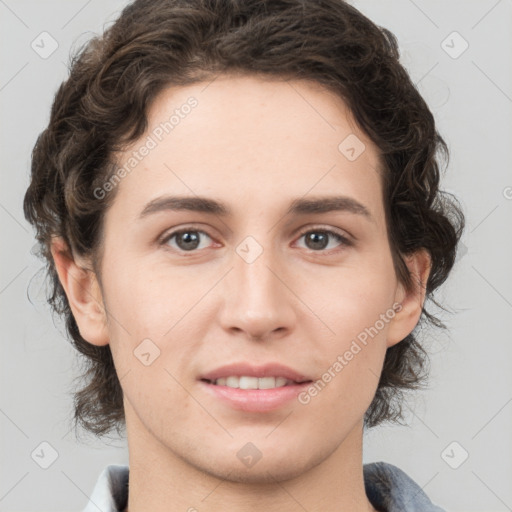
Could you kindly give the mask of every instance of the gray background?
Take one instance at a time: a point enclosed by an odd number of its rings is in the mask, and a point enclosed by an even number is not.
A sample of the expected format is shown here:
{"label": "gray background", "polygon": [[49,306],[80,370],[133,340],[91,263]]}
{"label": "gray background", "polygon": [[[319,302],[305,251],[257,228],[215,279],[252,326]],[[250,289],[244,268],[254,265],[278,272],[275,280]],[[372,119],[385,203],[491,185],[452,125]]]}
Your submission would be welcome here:
{"label": "gray background", "polygon": [[[433,1],[429,0],[360,0],[352,3],[377,23],[394,31],[400,42],[404,62],[435,115],[439,129],[451,148],[451,160],[443,188],[457,195],[465,210],[468,225],[463,240],[464,247],[450,279],[437,296],[456,313],[442,315],[450,330],[427,333],[431,353],[432,369],[429,389],[418,393],[406,408],[409,426],[380,427],[365,436],[364,462],[383,460],[400,467],[422,486],[432,500],[448,510],[494,512],[512,510],[512,349],[510,334],[512,326],[512,170],[512,0]],[[72,349],[64,337],[64,327],[57,319],[54,324],[45,300],[42,263],[30,253],[35,241],[32,230],[22,215],[22,199],[27,186],[31,151],[38,133],[47,125],[50,105],[59,83],[66,77],[69,52],[113,20],[126,1],[114,0],[22,1],[0,0],[0,135],[1,153],[0,224],[2,244],[0,275],[0,307],[2,322],[0,406],[1,446],[0,511],[81,511],[101,470],[109,463],[129,464],[124,440],[78,442],[70,431],[72,406],[71,387],[79,369]],[[30,45],[45,30],[59,43],[56,52],[43,59]],[[59,456],[46,470],[39,466],[30,454],[41,453],[41,442],[48,442]],[[52,452],[43,444],[45,458]],[[459,55],[467,40],[469,47]],[[44,48],[52,49],[48,38]]]}

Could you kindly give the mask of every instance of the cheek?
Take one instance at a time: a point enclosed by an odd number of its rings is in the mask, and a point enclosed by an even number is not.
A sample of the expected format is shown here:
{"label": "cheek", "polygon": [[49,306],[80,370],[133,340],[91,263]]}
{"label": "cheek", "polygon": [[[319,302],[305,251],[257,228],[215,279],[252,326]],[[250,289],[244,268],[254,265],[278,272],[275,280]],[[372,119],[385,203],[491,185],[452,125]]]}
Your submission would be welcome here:
{"label": "cheek", "polygon": [[374,300],[370,305],[369,299],[361,295],[353,299],[344,307],[333,309],[328,323],[335,333],[332,337],[324,338],[318,349],[322,356],[317,367],[321,369],[315,382],[298,398],[301,404],[311,404],[314,416],[325,414],[325,409],[330,411],[333,425],[350,425],[364,415],[373,400],[378,384],[387,348],[386,340],[390,322],[394,316],[394,310],[389,307],[386,300]]}
{"label": "cheek", "polygon": [[[174,396],[173,400],[187,399],[186,395],[182,396],[183,390],[173,378],[188,386],[192,377],[189,370],[212,323],[212,311],[207,307],[211,303],[207,294],[218,279],[217,273],[202,274],[198,279],[198,271],[190,266],[171,269],[166,265],[131,264],[127,258],[123,264],[119,262],[105,283],[105,290],[111,315],[109,330],[111,339],[111,347],[118,375],[123,376],[129,373],[130,379],[140,385],[140,393],[151,393],[152,388],[156,393]],[[140,398],[143,402],[152,398],[148,395]],[[127,389],[128,394],[137,390]]]}
{"label": "cheek", "polygon": [[197,271],[193,271],[192,267],[180,267],[172,269],[165,265],[149,265],[141,261],[131,262],[127,259],[124,263],[119,262],[113,272],[109,275],[105,286],[109,300],[109,310],[115,318],[112,327],[122,335],[126,336],[128,331],[132,340],[148,338],[159,340],[166,336],[190,314],[194,314],[195,307],[198,302],[211,286],[210,279],[197,279]]}
{"label": "cheek", "polygon": [[[390,257],[379,259],[369,259],[363,264],[349,268],[328,269],[323,277],[319,276],[302,284],[304,290],[309,286],[310,307],[321,321],[321,328],[326,334],[319,337],[318,329],[304,324],[310,331],[310,339],[316,340],[317,346],[316,354],[321,354],[320,365],[324,372],[320,378],[318,389],[311,392],[320,392],[334,404],[342,402],[347,406],[353,406],[359,410],[361,402],[369,405],[376,389],[387,347],[386,341],[389,327],[395,315],[393,308],[395,295],[396,281]],[[331,390],[324,393],[322,385]],[[315,321],[315,327],[320,324]]]}
{"label": "cheek", "polygon": [[[369,258],[365,261],[359,261],[357,265],[341,266],[337,269],[330,267],[316,270],[314,275],[310,274],[306,277],[301,278],[296,288],[312,311],[321,321],[326,330],[327,336],[342,344],[370,328],[384,315],[389,316],[391,308],[394,302],[397,283],[390,258],[383,257],[381,262]],[[379,321],[379,331],[386,331],[385,330]]]}

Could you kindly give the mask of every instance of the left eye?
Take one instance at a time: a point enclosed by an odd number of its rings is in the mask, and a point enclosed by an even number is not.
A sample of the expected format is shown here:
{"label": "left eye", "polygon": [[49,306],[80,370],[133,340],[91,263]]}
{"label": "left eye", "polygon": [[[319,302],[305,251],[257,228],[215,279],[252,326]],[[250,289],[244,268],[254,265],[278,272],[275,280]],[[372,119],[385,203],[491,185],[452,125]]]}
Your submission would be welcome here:
{"label": "left eye", "polygon": [[[164,245],[169,245],[174,249],[178,251],[191,252],[205,247],[200,247],[201,234],[210,239],[212,238],[203,230],[190,229],[184,229],[170,233],[161,243]],[[347,246],[351,245],[349,239],[331,230],[317,229],[303,232],[299,238],[305,237],[307,248],[314,251],[321,251],[333,249],[333,247],[329,247],[329,241],[333,239],[337,241],[339,245],[343,245]],[[175,245],[170,243],[175,239]]]}
{"label": "left eye", "polygon": [[306,243],[310,245],[306,248],[316,251],[321,251],[327,249],[331,249],[334,247],[328,247],[329,243],[329,239],[333,238],[339,242],[339,245],[350,245],[350,241],[345,237],[333,231],[329,230],[315,229],[316,230],[311,230],[301,233],[300,238],[305,237]]}

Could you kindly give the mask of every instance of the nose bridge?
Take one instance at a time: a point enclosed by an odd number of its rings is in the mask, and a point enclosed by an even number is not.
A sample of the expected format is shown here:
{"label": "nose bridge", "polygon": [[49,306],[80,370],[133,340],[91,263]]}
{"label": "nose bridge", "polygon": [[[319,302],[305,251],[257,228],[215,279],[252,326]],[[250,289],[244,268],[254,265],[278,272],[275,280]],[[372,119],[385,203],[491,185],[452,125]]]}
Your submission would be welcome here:
{"label": "nose bridge", "polygon": [[254,307],[269,306],[268,302],[274,302],[276,298],[276,294],[281,294],[278,285],[279,281],[271,270],[279,267],[276,255],[273,249],[270,235],[265,238],[265,245],[261,244],[254,236],[248,236],[236,247],[235,270],[233,278],[238,280],[239,289],[242,293],[240,300],[244,301]]}
{"label": "nose bridge", "polygon": [[271,233],[266,233],[265,236],[248,236],[239,243],[233,256],[233,270],[227,278],[228,286],[225,304],[224,319],[225,327],[243,329],[249,336],[260,337],[268,335],[271,331],[288,326],[293,318],[292,306],[290,302],[289,290],[281,281],[280,270],[282,266],[279,257],[279,251],[274,250]]}

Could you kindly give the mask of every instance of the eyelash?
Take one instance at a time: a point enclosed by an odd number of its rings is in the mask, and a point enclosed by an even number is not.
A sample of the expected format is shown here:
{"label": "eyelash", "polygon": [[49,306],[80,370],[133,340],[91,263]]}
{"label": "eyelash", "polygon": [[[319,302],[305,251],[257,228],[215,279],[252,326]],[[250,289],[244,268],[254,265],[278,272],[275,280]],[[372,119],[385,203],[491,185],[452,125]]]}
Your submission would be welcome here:
{"label": "eyelash", "polygon": [[[326,250],[324,249],[317,250],[307,249],[310,253],[325,253],[329,254],[343,250],[343,246],[348,247],[352,246],[353,244],[351,240],[335,231],[324,228],[309,228],[299,232],[299,238],[300,238],[309,233],[321,233],[330,235],[342,244],[342,248]],[[165,235],[159,243],[161,246],[174,252],[185,254],[189,253],[192,254],[196,253],[202,249],[196,249],[189,251],[171,248],[167,245],[169,241],[177,235],[188,232],[194,232],[203,234],[212,239],[213,239],[208,233],[203,230],[191,226],[171,232]]]}

